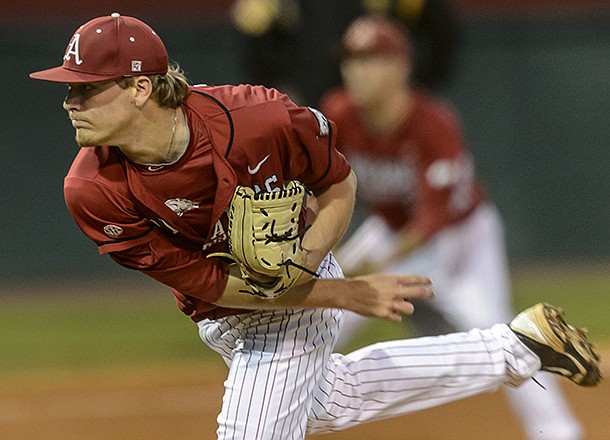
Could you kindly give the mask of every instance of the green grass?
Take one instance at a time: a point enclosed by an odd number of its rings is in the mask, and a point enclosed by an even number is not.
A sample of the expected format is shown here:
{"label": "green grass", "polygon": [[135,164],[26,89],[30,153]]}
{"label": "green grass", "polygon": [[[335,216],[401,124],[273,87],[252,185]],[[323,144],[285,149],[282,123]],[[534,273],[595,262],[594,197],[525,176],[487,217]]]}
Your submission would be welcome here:
{"label": "green grass", "polygon": [[[7,373],[60,370],[64,369],[75,370],[144,365],[169,365],[196,361],[220,363],[220,357],[207,348],[198,338],[196,325],[178,311],[170,292],[162,287],[149,293],[121,290],[105,295],[95,294],[39,295],[37,300],[32,295],[0,297],[0,373]],[[545,301],[561,306],[566,312],[569,321],[578,326],[586,326],[595,342],[599,344],[610,343],[610,321],[607,316],[610,309],[610,273],[559,273],[555,271],[530,272],[513,276],[515,310],[519,310],[539,301]],[[377,341],[405,337],[405,329],[403,325],[374,320],[354,344],[358,346]]]}
{"label": "green grass", "polygon": [[[515,273],[512,280],[514,310],[519,311],[539,302],[547,302],[561,307],[566,314],[566,319],[572,324],[579,327],[586,327],[589,331],[591,339],[598,344],[610,344],[610,320],[608,315],[610,311],[610,272],[598,271],[578,271],[570,270],[564,271],[553,268],[543,268],[537,271],[531,270]],[[355,348],[378,341],[389,340],[410,336],[408,325],[396,324],[378,320],[374,320],[370,325],[363,329],[350,348]]]}
{"label": "green grass", "polygon": [[173,363],[177,361],[201,359],[212,356],[198,338],[196,325],[178,310],[170,294],[167,290],[164,296],[157,295],[129,297],[128,291],[124,297],[109,296],[52,298],[34,301],[30,298],[23,301],[13,299],[0,301],[0,372],[12,372],[19,371],[102,368],[125,365]]}
{"label": "green grass", "polygon": [[515,310],[520,310],[540,301],[548,302],[561,307],[565,311],[567,320],[572,324],[579,327],[586,327],[589,331],[592,339],[596,342],[610,343],[610,273],[569,273],[562,274],[531,274],[513,279]]}

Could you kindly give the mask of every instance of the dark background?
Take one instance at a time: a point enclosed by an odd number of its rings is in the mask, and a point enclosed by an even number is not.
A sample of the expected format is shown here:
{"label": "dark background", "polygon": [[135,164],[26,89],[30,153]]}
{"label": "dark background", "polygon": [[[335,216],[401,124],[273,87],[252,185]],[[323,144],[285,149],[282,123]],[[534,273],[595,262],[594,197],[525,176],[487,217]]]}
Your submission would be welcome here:
{"label": "dark background", "polygon": [[[610,254],[610,147],[610,1],[473,1],[454,1],[461,32],[457,61],[450,80],[438,91],[460,112],[467,139],[478,169],[505,220],[508,249],[512,264],[528,264],[543,261],[585,264],[607,261]],[[124,276],[127,272],[97,253],[95,246],[76,228],[63,203],[62,180],[77,150],[73,140],[73,131],[61,106],[66,86],[29,80],[27,73],[60,64],[67,42],[77,27],[91,18],[116,11],[143,19],[161,35],[172,59],[179,62],[193,83],[213,84],[250,82],[243,64],[243,46],[226,15],[230,1],[129,2],[129,7],[103,0],[84,2],[0,2],[0,76],[3,80],[0,108],[1,157],[0,164],[0,280],[94,276]],[[308,42],[319,50],[319,56],[295,54],[295,59],[311,67],[303,69],[301,81],[310,81],[325,68],[323,56],[335,41],[329,41],[341,29],[328,29],[329,24],[346,21],[340,14],[339,0],[332,0],[333,10],[320,10],[320,32],[308,32]]]}

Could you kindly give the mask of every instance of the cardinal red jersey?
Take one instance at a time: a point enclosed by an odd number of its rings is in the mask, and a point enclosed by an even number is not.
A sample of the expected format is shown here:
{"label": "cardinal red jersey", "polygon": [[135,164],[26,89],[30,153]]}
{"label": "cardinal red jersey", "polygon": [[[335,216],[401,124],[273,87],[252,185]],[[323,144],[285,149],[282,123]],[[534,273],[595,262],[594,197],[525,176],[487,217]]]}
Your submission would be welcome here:
{"label": "cardinal red jersey", "polygon": [[322,101],[321,108],[325,115],[336,123],[338,132],[337,147],[346,155],[358,178],[358,198],[374,212],[386,219],[393,228],[407,227],[418,232],[426,239],[441,229],[464,218],[483,201],[483,191],[480,184],[475,180],[473,165],[470,156],[465,149],[459,125],[453,112],[445,105],[421,92],[415,92],[411,109],[404,122],[393,132],[382,135],[373,133],[367,128],[362,115],[345,90],[336,90],[329,93]]}
{"label": "cardinal red jersey", "polygon": [[211,303],[221,296],[228,278],[227,264],[217,258],[205,259],[208,253],[227,250],[227,220],[225,211],[232,197],[237,184],[249,186],[258,191],[272,191],[282,189],[285,181],[298,180],[314,192],[346,179],[351,170],[343,155],[335,149],[335,131],[333,125],[317,110],[297,106],[285,96],[272,89],[243,85],[242,86],[194,87],[181,107],[186,116],[190,137],[186,152],[176,163],[169,165],[143,165],[129,162],[118,148],[110,146],[87,147],[80,150],[65,179],[64,190],[67,205],[78,226],[97,244],[100,253],[109,255],[121,265],[141,271],[172,288],[180,308],[195,321],[227,315],[241,311],[219,308]]}

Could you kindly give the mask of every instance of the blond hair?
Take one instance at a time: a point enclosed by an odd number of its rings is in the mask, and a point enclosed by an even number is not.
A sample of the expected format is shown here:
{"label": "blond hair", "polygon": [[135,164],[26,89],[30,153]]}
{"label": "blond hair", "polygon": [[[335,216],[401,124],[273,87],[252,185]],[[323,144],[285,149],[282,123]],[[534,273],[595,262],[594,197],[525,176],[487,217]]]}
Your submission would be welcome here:
{"label": "blond hair", "polygon": [[[168,72],[164,74],[157,74],[149,75],[153,86],[151,97],[160,107],[177,108],[189,94],[189,83],[184,73],[178,64],[172,64],[168,66]],[[124,77],[117,80],[118,85],[124,89],[133,85],[135,80],[134,77]]]}

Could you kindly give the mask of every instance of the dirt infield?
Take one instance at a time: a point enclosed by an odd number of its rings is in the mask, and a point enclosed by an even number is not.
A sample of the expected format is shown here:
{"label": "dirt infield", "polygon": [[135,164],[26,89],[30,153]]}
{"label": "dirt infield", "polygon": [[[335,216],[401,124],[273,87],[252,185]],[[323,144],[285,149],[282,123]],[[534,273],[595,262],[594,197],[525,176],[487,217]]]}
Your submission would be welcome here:
{"label": "dirt infield", "polygon": [[[20,376],[5,379],[0,384],[0,440],[184,440],[189,439],[214,440],[215,418],[219,408],[225,371],[221,366],[189,365],[177,367],[149,367],[145,370],[117,371],[89,373],[73,377],[66,373]],[[325,440],[389,439],[394,440],[468,440],[479,439],[512,440],[525,438],[500,392],[478,396],[434,409],[403,417],[367,424],[339,433],[310,438]],[[564,389],[574,410],[585,426],[588,440],[610,440],[610,418],[607,411],[610,406],[610,385],[606,382],[594,389],[582,389],[566,381]],[[605,376],[609,375],[610,367],[607,361],[604,365]],[[609,350],[605,350],[605,360],[610,356]]]}

